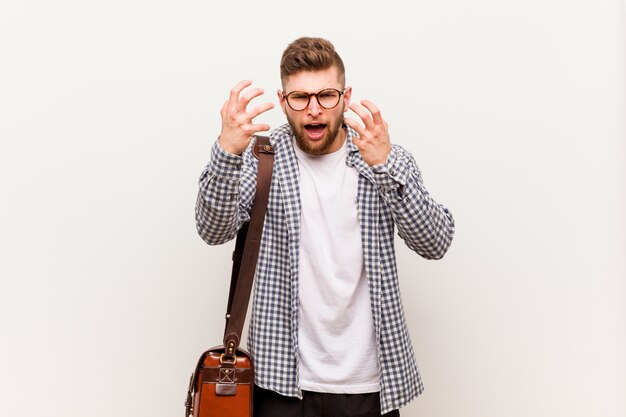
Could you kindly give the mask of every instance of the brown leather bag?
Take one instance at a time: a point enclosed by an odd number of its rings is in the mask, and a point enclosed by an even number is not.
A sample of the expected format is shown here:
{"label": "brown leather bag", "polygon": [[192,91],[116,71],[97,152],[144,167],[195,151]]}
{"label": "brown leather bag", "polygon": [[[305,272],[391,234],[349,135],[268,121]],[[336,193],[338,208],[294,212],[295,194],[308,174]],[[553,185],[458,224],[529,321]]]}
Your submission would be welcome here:
{"label": "brown leather bag", "polygon": [[259,250],[272,175],[274,152],[268,137],[257,135],[253,151],[259,162],[256,191],[249,222],[244,224],[238,234],[233,255],[233,263],[224,337],[224,344],[210,349],[201,355],[191,377],[185,404],[185,417],[249,417],[253,415],[254,366],[251,355],[239,347],[241,336],[249,301]]}

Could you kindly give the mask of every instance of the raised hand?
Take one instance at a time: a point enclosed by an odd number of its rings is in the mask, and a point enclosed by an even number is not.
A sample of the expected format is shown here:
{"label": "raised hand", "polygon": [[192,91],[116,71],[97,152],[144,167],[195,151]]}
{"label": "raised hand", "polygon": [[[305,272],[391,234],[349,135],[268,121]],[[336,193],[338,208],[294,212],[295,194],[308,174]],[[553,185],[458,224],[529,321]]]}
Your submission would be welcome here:
{"label": "raised hand", "polygon": [[241,95],[242,91],[251,85],[253,81],[245,80],[238,83],[230,92],[229,98],[222,107],[220,112],[222,120],[222,126],[219,141],[223,149],[227,152],[238,155],[242,154],[249,144],[252,137],[255,133],[270,130],[270,126],[266,124],[254,124],[253,119],[259,115],[273,108],[275,104],[269,103],[264,103],[257,106],[247,112],[247,107],[251,100],[263,94],[263,90],[259,88],[252,88]]}
{"label": "raised hand", "polygon": [[385,163],[391,150],[391,145],[387,123],[381,116],[380,110],[369,100],[362,100],[360,105],[353,103],[349,103],[349,108],[360,117],[364,125],[363,127],[355,120],[348,118],[345,119],[345,123],[352,128],[359,134],[359,138],[355,138],[353,142],[359,150],[364,161],[371,166]]}

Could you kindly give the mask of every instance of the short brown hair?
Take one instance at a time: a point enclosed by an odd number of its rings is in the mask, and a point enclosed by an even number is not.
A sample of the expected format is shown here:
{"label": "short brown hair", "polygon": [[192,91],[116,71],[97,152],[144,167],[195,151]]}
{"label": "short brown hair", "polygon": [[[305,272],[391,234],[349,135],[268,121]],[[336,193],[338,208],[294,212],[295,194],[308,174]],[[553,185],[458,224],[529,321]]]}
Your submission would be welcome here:
{"label": "short brown hair", "polygon": [[339,76],[339,80],[342,85],[345,84],[345,68],[342,60],[331,42],[322,38],[302,37],[292,42],[284,51],[281,59],[280,70],[281,81],[284,85],[288,77],[302,71],[315,71],[324,70],[336,66]]}

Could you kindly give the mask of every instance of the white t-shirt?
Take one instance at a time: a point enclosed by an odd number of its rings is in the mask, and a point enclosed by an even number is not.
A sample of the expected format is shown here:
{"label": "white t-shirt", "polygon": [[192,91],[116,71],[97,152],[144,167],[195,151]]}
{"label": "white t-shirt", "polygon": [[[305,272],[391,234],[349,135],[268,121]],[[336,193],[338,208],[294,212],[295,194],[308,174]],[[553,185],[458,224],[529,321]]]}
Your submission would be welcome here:
{"label": "white t-shirt", "polygon": [[368,283],[365,271],[356,200],[358,183],[358,174],[356,170],[346,165],[347,143],[339,151],[324,155],[309,155],[300,150],[294,142],[300,173],[301,217],[301,232],[299,262],[299,379],[302,390],[331,393],[363,393],[380,391],[378,355],[369,296]]}

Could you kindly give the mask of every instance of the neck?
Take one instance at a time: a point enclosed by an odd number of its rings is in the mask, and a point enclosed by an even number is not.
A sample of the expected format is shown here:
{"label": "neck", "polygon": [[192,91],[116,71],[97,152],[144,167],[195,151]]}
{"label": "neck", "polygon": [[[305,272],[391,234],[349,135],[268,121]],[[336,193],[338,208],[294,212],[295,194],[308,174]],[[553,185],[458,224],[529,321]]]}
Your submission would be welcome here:
{"label": "neck", "polygon": [[330,153],[338,151],[343,145],[347,137],[346,130],[343,126],[338,130],[338,132],[332,145],[328,150],[328,153]]}

